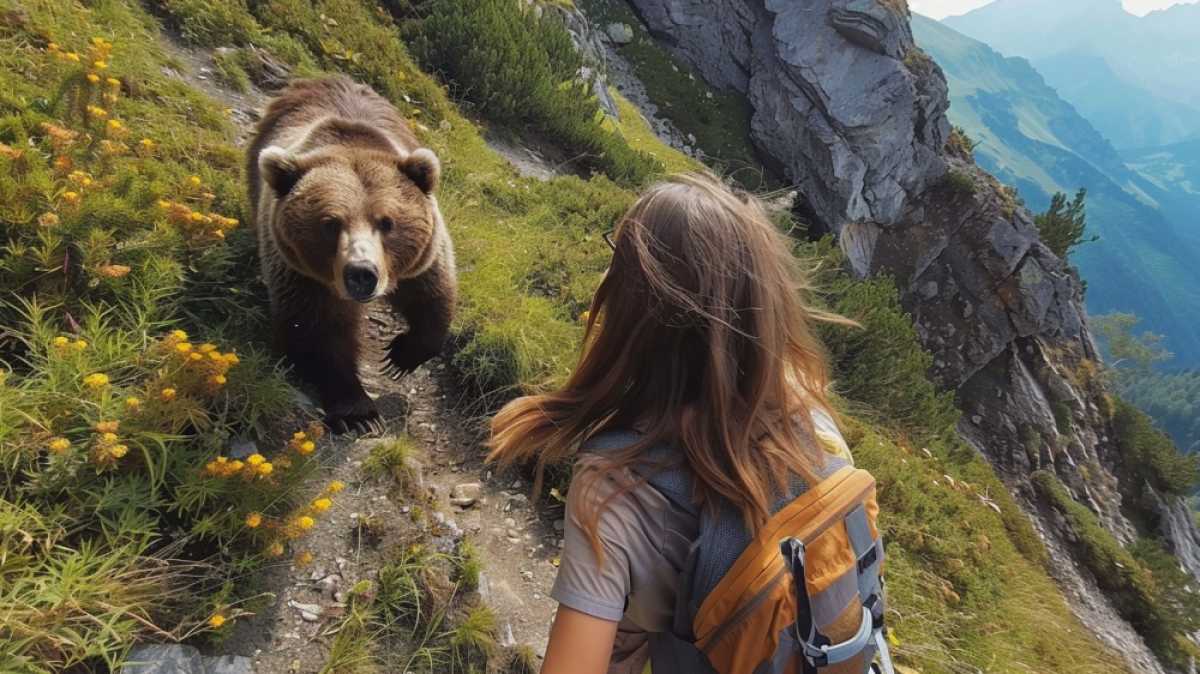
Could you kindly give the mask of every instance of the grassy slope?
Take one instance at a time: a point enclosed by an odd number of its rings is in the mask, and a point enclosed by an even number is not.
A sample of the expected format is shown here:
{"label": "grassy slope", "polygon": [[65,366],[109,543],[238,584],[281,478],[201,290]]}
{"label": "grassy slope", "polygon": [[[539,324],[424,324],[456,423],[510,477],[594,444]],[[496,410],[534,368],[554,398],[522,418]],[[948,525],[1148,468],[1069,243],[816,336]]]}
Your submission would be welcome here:
{"label": "grassy slope", "polygon": [[[946,425],[953,413],[924,379],[917,342],[887,280],[858,285],[836,272],[827,279],[831,305],[867,322],[866,332],[839,340],[837,356],[850,404],[860,418],[905,418],[904,424],[848,420],[847,434],[861,463],[878,474],[884,506],[895,627],[901,660],[925,672],[958,672],[972,666],[994,671],[1120,671],[1076,621],[1038,562],[1040,548],[989,468],[954,440]],[[255,12],[231,0],[162,0],[169,20],[205,46],[263,46],[306,70],[344,70],[378,88],[422,124],[421,136],[447,163],[442,203],[461,252],[464,307],[457,326],[462,345],[454,360],[483,393],[560,378],[571,365],[582,332],[577,319],[604,267],[606,251],[598,236],[634,197],[605,178],[561,178],[545,183],[522,179],[485,145],[475,124],[459,115],[440,89],[412,65],[386,17],[357,0],[274,0],[255,5]],[[140,110],[139,128],[158,128],[179,180],[194,170],[219,187],[219,200],[230,214],[241,209],[236,156],[218,109],[181,85],[167,82],[157,72],[170,59],[152,47],[123,53],[119,47],[113,59],[125,58],[132,78],[152,92],[144,102],[129,101],[129,120]],[[16,93],[5,100],[5,113],[22,115],[60,80],[57,73],[42,73],[28,63],[45,61],[44,44],[31,36],[47,30],[64,43],[104,33],[121,44],[154,45],[159,26],[135,4],[105,0],[86,13],[48,0],[28,6],[36,29],[22,28],[3,58]],[[644,126],[626,119],[621,123],[626,137],[673,168],[690,165],[658,144]],[[916,380],[893,375],[885,388],[873,372],[886,371],[901,357],[915,362]],[[165,327],[205,308],[208,293],[179,303],[179,310],[162,319]],[[21,490],[4,492],[5,508],[38,507],[39,501]],[[883,390],[921,390],[904,409],[893,406]],[[196,449],[194,470],[224,443],[219,434]],[[139,563],[112,546],[101,548],[111,559],[136,569]],[[140,630],[127,620],[114,644]],[[923,414],[934,414],[942,421],[921,428]],[[236,253],[247,253],[249,240],[232,241]],[[78,535],[63,542],[69,550],[84,545]],[[236,304],[252,313],[259,308],[242,298]],[[386,591],[383,611],[394,601]],[[35,525],[42,516],[25,514]]]}

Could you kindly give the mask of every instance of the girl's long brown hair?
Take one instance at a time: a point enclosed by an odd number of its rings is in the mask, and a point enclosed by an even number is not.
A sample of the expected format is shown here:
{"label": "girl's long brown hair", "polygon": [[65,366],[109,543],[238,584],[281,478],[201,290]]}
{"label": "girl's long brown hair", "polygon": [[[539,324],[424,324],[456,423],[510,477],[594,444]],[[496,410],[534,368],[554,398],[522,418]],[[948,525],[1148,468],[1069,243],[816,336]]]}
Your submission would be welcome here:
{"label": "girl's long brown hair", "polygon": [[[769,519],[771,505],[786,487],[790,475],[810,479],[824,458],[815,441],[809,407],[828,406],[826,394],[829,377],[826,353],[813,331],[813,320],[845,321],[807,306],[804,299],[809,288],[786,237],[772,224],[756,198],[735,196],[715,178],[687,173],[652,186],[617,224],[612,264],[592,300],[580,362],[564,386],[555,392],[524,397],[508,403],[492,421],[489,459],[505,463],[536,461],[536,494],[546,465],[568,458],[590,437],[603,429],[639,429],[642,441],[609,457],[608,470],[627,468],[649,446],[666,442],[678,447],[693,472],[697,505],[708,506],[722,499],[736,507],[754,533]],[[583,516],[596,550],[596,512]]]}

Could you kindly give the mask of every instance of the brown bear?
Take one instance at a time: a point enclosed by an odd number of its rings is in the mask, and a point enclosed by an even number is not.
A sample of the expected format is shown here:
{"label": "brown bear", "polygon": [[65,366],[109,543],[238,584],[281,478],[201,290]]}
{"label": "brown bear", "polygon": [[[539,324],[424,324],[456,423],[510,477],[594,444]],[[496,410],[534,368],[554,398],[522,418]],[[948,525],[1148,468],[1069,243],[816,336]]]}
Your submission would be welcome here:
{"label": "brown bear", "polygon": [[413,370],[440,352],[447,338],[456,299],[456,275],[453,248],[435,196],[440,176],[440,162],[431,150],[421,147],[407,123],[391,104],[368,87],[341,76],[293,82],[269,104],[248,150],[248,188],[257,228],[259,257],[269,296],[275,347],[287,356],[300,378],[316,387],[328,423],[335,432],[370,429],[379,419],[379,412],[359,381],[360,330],[366,303],[382,298],[405,317],[409,329],[390,340],[385,359],[394,378]]}

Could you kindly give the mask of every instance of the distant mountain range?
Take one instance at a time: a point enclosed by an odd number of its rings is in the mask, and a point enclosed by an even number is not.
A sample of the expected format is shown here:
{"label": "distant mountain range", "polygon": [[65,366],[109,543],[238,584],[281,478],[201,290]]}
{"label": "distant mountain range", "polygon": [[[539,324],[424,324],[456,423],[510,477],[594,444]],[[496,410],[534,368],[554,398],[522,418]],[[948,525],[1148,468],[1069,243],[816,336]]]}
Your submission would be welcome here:
{"label": "distant mountain range", "polygon": [[1196,137],[1200,131],[1200,78],[1195,76],[1200,66],[1200,4],[1178,5],[1140,18],[1125,11],[1120,0],[999,0],[965,15],[947,18],[943,23],[1009,56],[1027,57],[1053,87],[1119,149],[1166,145]]}
{"label": "distant mountain range", "polygon": [[[1054,191],[1072,194],[1080,187],[1088,188],[1089,229],[1102,240],[1082,246],[1072,256],[1088,284],[1088,303],[1090,312],[1126,311],[1141,315],[1144,328],[1165,334],[1180,366],[1200,364],[1200,261],[1200,173],[1200,140],[1178,140],[1160,147],[1119,150],[1080,107],[1072,104],[1026,58],[1006,57],[986,44],[931,19],[914,15],[912,25],[918,44],[941,65],[951,86],[950,120],[977,142],[976,160],[1000,179],[1015,186],[1033,211],[1045,210]],[[1075,46],[1101,41],[1096,37],[1087,40],[1066,30],[1079,20],[1084,5],[1102,12],[1120,7],[1119,0],[1060,1],[1001,0],[978,11],[990,10],[984,21],[970,15],[953,21],[982,26],[996,39],[1044,56],[1043,62],[1066,70],[1071,63],[1088,77],[1121,81],[1104,56],[1091,55],[1093,67],[1087,67]],[[1109,91],[1112,99],[1100,106],[1110,120],[1139,117],[1119,94]],[[1164,113],[1156,118],[1165,125],[1151,135],[1145,128],[1138,132],[1158,140],[1177,137],[1186,114],[1181,113],[1168,131]],[[1054,39],[1068,51],[1057,55],[1043,42]],[[1177,109],[1186,109],[1186,103],[1176,102]],[[1138,86],[1126,83],[1126,93]],[[1200,113],[1192,120],[1200,125]]]}

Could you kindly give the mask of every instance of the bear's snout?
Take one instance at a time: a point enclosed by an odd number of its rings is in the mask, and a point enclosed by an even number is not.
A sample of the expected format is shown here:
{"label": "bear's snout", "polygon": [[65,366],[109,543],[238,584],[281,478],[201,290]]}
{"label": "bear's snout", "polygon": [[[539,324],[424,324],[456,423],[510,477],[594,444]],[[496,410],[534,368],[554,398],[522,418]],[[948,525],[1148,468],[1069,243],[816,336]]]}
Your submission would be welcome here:
{"label": "bear's snout", "polygon": [[374,298],[378,282],[378,271],[373,263],[353,263],[346,265],[343,271],[343,282],[349,296],[357,302],[366,302]]}

